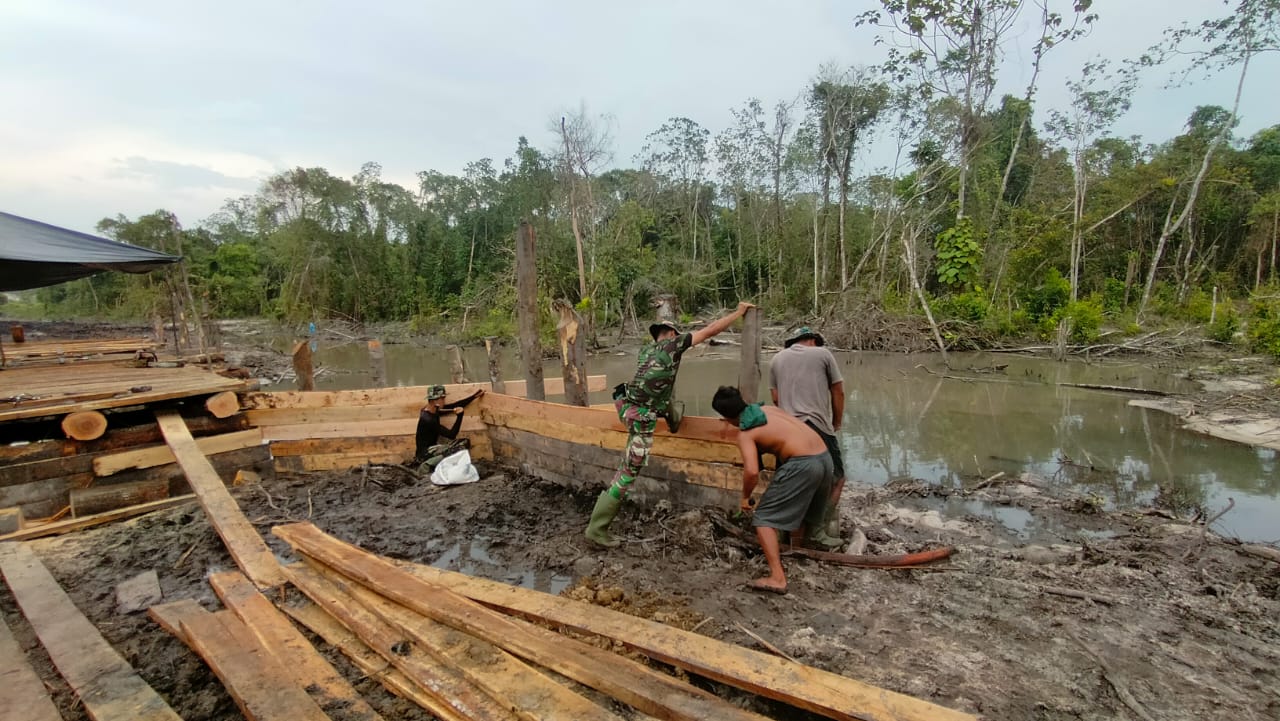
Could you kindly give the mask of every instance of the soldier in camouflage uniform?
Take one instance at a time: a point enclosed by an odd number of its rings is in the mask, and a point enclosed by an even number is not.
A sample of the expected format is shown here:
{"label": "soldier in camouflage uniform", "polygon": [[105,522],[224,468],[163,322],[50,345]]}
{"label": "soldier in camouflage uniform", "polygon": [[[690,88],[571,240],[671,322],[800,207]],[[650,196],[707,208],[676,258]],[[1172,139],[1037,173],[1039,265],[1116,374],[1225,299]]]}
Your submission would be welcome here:
{"label": "soldier in camouflage uniform", "polygon": [[629,489],[647,462],[658,418],[667,418],[673,433],[678,423],[678,413],[673,413],[672,395],[683,353],[690,348],[724,331],[754,305],[741,301],[736,310],[691,333],[681,333],[673,323],[661,322],[651,325],[649,329],[653,342],[645,344],[639,354],[637,371],[633,380],[615,389],[615,405],[619,416],[629,433],[627,445],[611,484],[598,498],[585,534],[588,539],[602,546],[613,547],[620,543],[609,535],[608,529]]}

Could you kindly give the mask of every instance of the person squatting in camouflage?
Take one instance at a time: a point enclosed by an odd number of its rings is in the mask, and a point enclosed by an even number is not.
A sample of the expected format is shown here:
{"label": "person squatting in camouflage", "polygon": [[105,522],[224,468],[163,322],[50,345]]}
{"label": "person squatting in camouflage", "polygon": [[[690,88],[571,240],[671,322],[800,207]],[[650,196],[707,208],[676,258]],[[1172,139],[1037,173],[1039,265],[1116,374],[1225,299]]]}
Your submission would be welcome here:
{"label": "person squatting in camouflage", "polygon": [[678,426],[678,401],[673,405],[672,396],[680,364],[685,351],[721,333],[754,305],[742,301],[734,311],[691,333],[682,333],[672,322],[659,322],[650,326],[649,331],[653,341],[645,344],[638,356],[637,371],[632,381],[615,388],[615,405],[620,419],[628,431],[628,440],[621,460],[610,485],[598,498],[585,533],[586,538],[602,546],[613,547],[620,543],[609,534],[609,528],[629,489],[647,463],[658,419],[666,417],[673,433]]}

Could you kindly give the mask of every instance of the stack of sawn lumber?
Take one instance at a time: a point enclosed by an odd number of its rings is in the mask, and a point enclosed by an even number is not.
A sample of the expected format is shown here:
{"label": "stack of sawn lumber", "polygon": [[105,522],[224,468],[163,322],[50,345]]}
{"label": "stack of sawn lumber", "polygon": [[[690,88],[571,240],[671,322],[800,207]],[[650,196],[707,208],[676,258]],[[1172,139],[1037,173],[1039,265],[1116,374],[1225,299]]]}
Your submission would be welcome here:
{"label": "stack of sawn lumber", "polygon": [[[619,703],[633,708],[635,718],[760,720],[766,718],[650,666],[581,639],[593,637],[687,671],[837,719],[884,720],[973,719],[967,715],[803,665],[585,603],[424,566],[389,561],[327,535],[311,524],[292,524],[272,529],[305,560],[284,568],[287,579],[304,595],[271,592],[284,612],[350,658],[363,673],[445,721],[468,719],[622,719]],[[242,575],[230,572],[209,579],[228,610],[211,613],[190,600],[151,608],[151,616],[206,659],[249,719],[380,719],[352,688]]]}

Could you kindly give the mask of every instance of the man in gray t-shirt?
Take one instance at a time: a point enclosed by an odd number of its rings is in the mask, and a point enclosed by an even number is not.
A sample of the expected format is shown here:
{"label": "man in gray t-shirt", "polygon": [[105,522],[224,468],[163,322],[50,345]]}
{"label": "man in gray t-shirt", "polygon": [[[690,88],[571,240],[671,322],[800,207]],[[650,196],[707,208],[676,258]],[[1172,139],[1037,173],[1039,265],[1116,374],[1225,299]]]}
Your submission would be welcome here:
{"label": "man in gray t-shirt", "polygon": [[[833,354],[825,347],[825,341],[820,334],[807,327],[802,327],[790,338],[785,341],[785,349],[772,358],[769,369],[772,398],[776,405],[806,423],[822,437],[832,455],[835,471],[828,510],[828,533],[835,536],[839,534],[837,505],[844,485],[845,475],[840,447],[837,437],[842,424],[845,400],[842,375]],[[835,520],[835,528],[829,528]]]}

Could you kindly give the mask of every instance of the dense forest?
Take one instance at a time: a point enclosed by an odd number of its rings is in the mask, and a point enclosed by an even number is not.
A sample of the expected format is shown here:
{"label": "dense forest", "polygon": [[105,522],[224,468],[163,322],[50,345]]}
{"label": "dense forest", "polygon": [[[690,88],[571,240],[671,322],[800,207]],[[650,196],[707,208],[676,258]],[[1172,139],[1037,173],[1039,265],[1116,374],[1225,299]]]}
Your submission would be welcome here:
{"label": "dense forest", "polygon": [[[1138,58],[1098,59],[1055,81],[1040,76],[1042,62],[1104,20],[1083,0],[881,0],[879,9],[860,15],[850,29],[888,49],[883,65],[857,68],[823,67],[795,98],[771,104],[750,98],[732,112],[733,125],[714,131],[689,118],[674,117],[652,132],[629,168],[616,164],[609,120],[581,108],[516,141],[511,158],[475,160],[458,176],[426,169],[412,189],[384,181],[375,162],[347,180],[320,168],[294,168],[267,179],[255,195],[234,199],[199,224],[184,224],[167,211],[102,220],[98,230],[117,239],[186,256],[185,271],[137,276],[106,274],[40,291],[39,301],[53,313],[168,318],[173,287],[188,282],[195,302],[208,317],[270,316],[288,320],[412,321],[422,330],[445,328],[472,336],[512,333],[515,228],[526,219],[537,233],[540,290],[547,300],[567,298],[603,329],[647,318],[653,298],[670,293],[689,314],[714,310],[743,298],[759,302],[776,318],[820,320],[834,327],[888,317],[914,318],[936,344],[962,348],[1030,334],[1088,344],[1105,325],[1133,333],[1155,319],[1211,323],[1209,334],[1227,343],[1244,324],[1254,345],[1280,352],[1280,282],[1276,277],[1280,235],[1280,124],[1241,138],[1237,133],[1242,92],[1265,92],[1265,82],[1248,83],[1251,59],[1278,48],[1278,0],[1240,0],[1203,6],[1224,15],[1166,31],[1163,42]],[[1161,83],[1171,73],[1212,78],[1235,89],[1233,107],[1187,107],[1184,133],[1159,143],[1110,133],[1139,83]],[[1022,33],[1035,26],[1030,82],[1021,93],[997,95],[1000,70],[1015,27]],[[1046,82],[1065,83],[1072,107],[1041,109],[1037,95]],[[892,167],[861,167],[872,143],[894,149]],[[850,330],[865,348],[875,340]]]}

